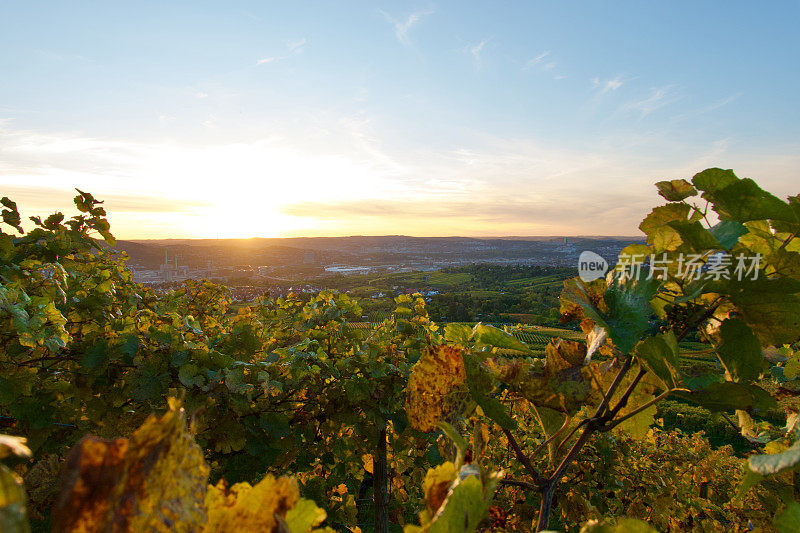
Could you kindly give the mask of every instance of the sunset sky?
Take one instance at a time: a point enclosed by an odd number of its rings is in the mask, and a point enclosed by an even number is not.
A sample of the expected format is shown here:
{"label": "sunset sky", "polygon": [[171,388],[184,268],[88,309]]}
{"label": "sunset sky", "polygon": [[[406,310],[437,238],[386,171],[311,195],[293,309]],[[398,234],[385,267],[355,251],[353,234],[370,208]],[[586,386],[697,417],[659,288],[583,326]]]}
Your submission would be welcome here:
{"label": "sunset sky", "polygon": [[800,193],[800,2],[429,2],[45,2],[0,0],[0,195],[15,199],[26,217],[62,210],[68,215],[75,186],[105,200],[117,238],[216,237],[382,234],[491,236],[510,235],[632,235],[649,208],[659,202],[652,182],[691,175],[709,166],[731,168],[781,196]]}

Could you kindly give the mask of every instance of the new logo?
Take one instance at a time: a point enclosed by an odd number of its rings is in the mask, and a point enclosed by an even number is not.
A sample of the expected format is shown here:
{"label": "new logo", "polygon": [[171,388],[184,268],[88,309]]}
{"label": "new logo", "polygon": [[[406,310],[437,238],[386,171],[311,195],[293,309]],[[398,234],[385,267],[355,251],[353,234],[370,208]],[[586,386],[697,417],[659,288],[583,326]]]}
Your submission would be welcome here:
{"label": "new logo", "polygon": [[578,271],[580,279],[586,282],[590,282],[594,280],[605,276],[608,269],[608,263],[603,257],[591,251],[584,251],[579,255]]}

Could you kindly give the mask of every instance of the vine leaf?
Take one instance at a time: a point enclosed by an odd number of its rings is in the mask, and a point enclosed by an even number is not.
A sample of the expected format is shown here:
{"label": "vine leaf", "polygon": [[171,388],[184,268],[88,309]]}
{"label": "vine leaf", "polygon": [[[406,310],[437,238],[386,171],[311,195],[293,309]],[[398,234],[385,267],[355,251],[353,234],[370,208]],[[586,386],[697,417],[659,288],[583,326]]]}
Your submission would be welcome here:
{"label": "vine leaf", "polygon": [[511,386],[521,395],[537,407],[546,407],[563,413],[572,414],[579,410],[592,391],[588,367],[584,366],[586,351],[586,344],[560,339],[553,339],[546,348],[546,360],[534,359],[529,360],[496,358],[487,360],[485,364],[491,373],[501,382]]}
{"label": "vine leaf", "polygon": [[719,332],[722,342],[716,350],[723,364],[730,374],[733,380],[739,382],[749,382],[758,378],[765,366],[765,362],[760,342],[746,323],[741,320],[728,318],[722,322]]}
{"label": "vine leaf", "polygon": [[412,369],[407,386],[408,394],[406,404],[406,409],[410,425],[419,431],[432,431],[439,420],[457,405],[459,392],[466,391],[466,372],[461,349],[443,345],[427,348]]}
{"label": "vine leaf", "polygon": [[483,476],[479,469],[472,465],[465,465],[457,471],[453,463],[446,463],[433,469],[429,469],[425,479],[426,508],[420,515],[421,526],[409,525],[404,527],[404,533],[470,533],[475,531],[488,510],[495,493],[496,487],[503,475],[500,471]]}
{"label": "vine leaf", "polygon": [[730,220],[722,220],[708,230],[720,245],[727,249],[731,249],[734,245],[738,243],[741,236],[745,235],[748,231],[747,227],[743,224],[739,222]]}
{"label": "vine leaf", "polygon": [[472,398],[478,405],[486,416],[505,429],[511,430],[517,428],[517,421],[509,415],[502,403],[498,400],[488,395],[489,390],[491,387],[491,378],[487,372],[478,363],[474,357],[465,357],[464,360],[469,392]]}
{"label": "vine leaf", "polygon": [[682,243],[698,251],[704,251],[710,249],[719,249],[721,245],[710,231],[703,226],[700,221],[675,220],[667,223],[667,225],[676,231],[680,237]]}
{"label": "vine leaf", "polygon": [[796,342],[800,336],[800,282],[790,278],[780,278],[772,279],[760,277],[754,280],[744,280],[709,288],[715,291],[728,294],[730,299],[736,307],[741,319],[748,324],[764,346],[779,346]]}
{"label": "vine leaf", "polygon": [[685,179],[678,179],[674,180],[657,182],[656,185],[660,195],[670,202],[678,202],[692,196],[696,196],[698,193],[694,186]]}
{"label": "vine leaf", "polygon": [[732,170],[726,169],[716,168],[710,168],[696,174],[692,179],[694,186],[701,191],[714,192],[722,189],[731,184],[735,183],[739,179]]}
{"label": "vine leaf", "polygon": [[[248,483],[237,483],[228,488],[223,480],[215,486],[210,486],[205,501],[208,512],[208,521],[202,529],[203,533],[246,532],[264,531],[276,533],[287,530],[291,533],[306,533],[326,519],[325,511],[317,507],[313,501],[301,499],[296,479],[288,477],[277,478],[268,474],[259,482],[252,486]],[[333,531],[327,528],[323,531]]]}
{"label": "vine leaf", "polygon": [[774,524],[780,533],[792,533],[800,531],[800,503],[796,502],[790,502],[786,507],[775,516]]}
{"label": "vine leaf", "polygon": [[471,339],[477,344],[482,344],[497,348],[515,350],[531,355],[535,354],[528,346],[512,335],[500,329],[493,326],[477,323],[472,332]]}
{"label": "vine leaf", "polygon": [[692,213],[692,208],[686,203],[671,203],[666,205],[654,208],[640,224],[639,229],[647,235],[647,244],[652,245],[655,253],[676,250],[683,242],[680,234],[670,223],[682,223],[698,221],[702,216],[697,212]]}
{"label": "vine leaf", "polygon": [[712,411],[717,412],[733,410],[767,409],[776,405],[776,401],[767,391],[753,384],[736,383],[729,381],[708,383],[690,392],[676,391],[675,395],[696,403]]}
{"label": "vine leaf", "polygon": [[170,408],[159,420],[153,415],[129,438],[106,440],[91,436],[84,437],[71,451],[66,462],[62,489],[53,511],[54,531],[102,531],[110,529],[136,531],[168,529],[179,523],[188,529],[197,529],[205,522],[206,514],[203,505],[209,471],[201,451],[187,430],[183,411],[173,399]]}
{"label": "vine leaf", "polygon": [[[657,280],[631,279],[623,281],[616,280],[606,285],[604,280],[598,280],[604,285],[594,284],[586,284],[576,278],[565,282],[565,286],[562,292],[562,314],[568,314],[568,318],[590,318],[599,326],[604,328],[616,347],[624,354],[630,353],[648,327],[650,316],[654,313],[649,303],[657,289]],[[577,313],[575,308],[580,308]]]}
{"label": "vine leaf", "polygon": [[456,450],[456,459],[455,464],[457,468],[460,468],[464,460],[467,450],[469,446],[467,442],[452,425],[446,422],[439,421],[436,425],[452,442]]}
{"label": "vine leaf", "polygon": [[469,340],[472,334],[472,328],[464,324],[454,323],[448,323],[444,329],[445,331],[444,336],[447,341],[462,344],[466,344]]}
{"label": "vine leaf", "polygon": [[27,497],[21,481],[13,472],[4,465],[0,464],[0,531],[11,533],[28,533],[30,529],[27,518],[26,503]]}
{"label": "vine leaf", "polygon": [[796,441],[794,445],[779,453],[757,455],[751,456],[748,460],[748,466],[750,470],[758,474],[765,475],[776,474],[784,470],[795,467],[800,461],[800,441]]}
{"label": "vine leaf", "polygon": [[740,222],[747,222],[753,220],[776,220],[793,223],[798,223],[797,217],[788,203],[763,190],[752,179],[739,179],[720,189],[704,192],[702,196],[713,203],[713,208],[723,220],[732,220]]}
{"label": "vine leaf", "polygon": [[668,334],[661,334],[648,338],[637,345],[635,353],[638,360],[659,378],[667,390],[673,390],[683,387],[683,383],[679,368],[679,354],[678,343],[674,334],[671,330]]}

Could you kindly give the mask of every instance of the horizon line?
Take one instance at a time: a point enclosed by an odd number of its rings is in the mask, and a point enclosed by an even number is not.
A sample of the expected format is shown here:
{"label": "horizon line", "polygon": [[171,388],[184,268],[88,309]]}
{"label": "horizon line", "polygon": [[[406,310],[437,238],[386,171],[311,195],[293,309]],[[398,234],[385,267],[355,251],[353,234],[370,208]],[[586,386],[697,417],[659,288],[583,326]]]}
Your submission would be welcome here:
{"label": "horizon line", "polygon": [[304,239],[335,239],[358,238],[403,238],[426,239],[472,239],[477,240],[544,239],[548,238],[552,239],[561,238],[606,239],[644,239],[645,235],[604,235],[600,234],[590,235],[526,235],[482,236],[454,235],[429,236],[421,236],[401,234],[366,235],[355,235],[321,236],[262,237],[238,237],[234,238],[220,237],[185,237],[151,238],[117,239],[118,242],[148,242],[171,241],[236,241],[259,240],[281,240]]}

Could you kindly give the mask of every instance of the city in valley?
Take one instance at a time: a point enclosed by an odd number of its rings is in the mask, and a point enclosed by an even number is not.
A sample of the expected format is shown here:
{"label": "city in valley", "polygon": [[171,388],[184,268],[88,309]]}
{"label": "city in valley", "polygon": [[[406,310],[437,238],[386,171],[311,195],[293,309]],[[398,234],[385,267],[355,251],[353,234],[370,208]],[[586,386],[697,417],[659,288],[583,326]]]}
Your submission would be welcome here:
{"label": "city in valley", "polygon": [[118,241],[116,248],[128,255],[128,266],[137,282],[155,285],[193,279],[207,279],[223,281],[249,279],[261,286],[283,287],[304,280],[312,280],[334,276],[378,274],[418,271],[433,271],[479,263],[507,265],[576,267],[581,251],[590,250],[612,262],[627,244],[645,242],[639,237],[529,237],[487,238],[383,236],[379,237],[354,236],[348,237],[266,239],[222,239]]}

